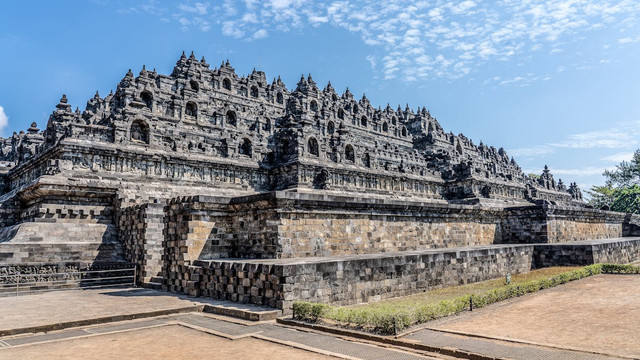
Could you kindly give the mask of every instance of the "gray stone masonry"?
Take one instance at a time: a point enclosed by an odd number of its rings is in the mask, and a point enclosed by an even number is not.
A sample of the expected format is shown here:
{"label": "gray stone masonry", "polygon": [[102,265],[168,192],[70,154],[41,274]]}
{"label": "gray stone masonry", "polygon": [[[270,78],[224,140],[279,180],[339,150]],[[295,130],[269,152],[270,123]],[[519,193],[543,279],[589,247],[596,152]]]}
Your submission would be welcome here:
{"label": "gray stone masonry", "polygon": [[640,238],[636,237],[620,238],[582,241],[565,243],[547,244],[536,244],[534,250],[534,265],[539,268],[553,266],[586,265],[598,263],[615,263],[626,264],[640,259]]}
{"label": "gray stone masonry", "polygon": [[126,260],[138,266],[138,281],[141,283],[149,283],[154,277],[162,277],[162,260],[164,253],[163,246],[164,234],[163,236],[164,224],[164,204],[152,203],[129,207],[122,209],[118,217],[119,221],[120,240],[122,241]]}
{"label": "gray stone masonry", "polygon": [[530,269],[540,248],[540,264],[604,260],[630,261],[639,252],[636,246],[621,240],[608,245],[579,246],[574,249],[536,245],[640,235],[640,217],[588,208],[577,185],[554,178],[546,165],[539,176],[527,176],[507,151],[446,131],[425,107],[375,107],[364,95],[357,99],[348,89],[339,95],[330,83],[321,89],[310,75],[302,77],[292,90],[278,77],[269,82],[264,72],[256,70],[240,77],[227,60],[215,68],[192,55],[181,55],[170,75],[143,68],[136,77],[130,69],[109,95],[89,98],[83,111],[73,108],[64,94],[41,130],[35,122],[27,129],[0,141],[0,267],[35,263],[53,264],[65,262],[136,264],[141,283],[161,283],[168,290],[287,308],[294,299],[347,304],[409,294],[426,288],[476,281]]}
{"label": "gray stone masonry", "polygon": [[299,300],[345,305],[378,300],[407,295],[433,288],[470,283],[502,276],[507,273],[519,273],[531,270],[533,246],[514,245],[460,248],[453,250],[438,250],[366,255],[297,259],[267,260],[197,260],[190,266],[181,267],[182,274],[172,274],[168,290],[187,293],[196,296],[203,296],[240,302],[262,304],[278,308],[288,313],[294,301]]}

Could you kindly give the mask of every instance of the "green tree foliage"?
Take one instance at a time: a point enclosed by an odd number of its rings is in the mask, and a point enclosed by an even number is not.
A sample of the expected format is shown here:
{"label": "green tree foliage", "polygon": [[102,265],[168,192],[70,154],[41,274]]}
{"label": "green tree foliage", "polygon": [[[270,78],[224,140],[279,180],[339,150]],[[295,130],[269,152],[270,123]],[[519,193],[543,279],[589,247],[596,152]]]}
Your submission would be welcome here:
{"label": "green tree foliage", "polygon": [[590,198],[588,203],[597,209],[603,209],[610,208],[613,202],[614,198],[614,191],[611,187],[604,185],[606,186],[594,186],[589,190],[586,191]]}
{"label": "green tree foliage", "polygon": [[630,187],[633,185],[640,185],[640,148],[634,152],[633,158],[628,162],[624,161],[617,165],[615,170],[610,171],[606,170],[603,175],[607,178],[607,186],[614,188],[625,188]]}
{"label": "green tree foliage", "polygon": [[615,170],[605,171],[603,175],[606,177],[606,186],[594,186],[587,192],[590,196],[590,204],[598,209],[608,209],[615,211],[640,214],[640,148],[634,152],[633,158],[629,161],[624,161],[617,165]]}

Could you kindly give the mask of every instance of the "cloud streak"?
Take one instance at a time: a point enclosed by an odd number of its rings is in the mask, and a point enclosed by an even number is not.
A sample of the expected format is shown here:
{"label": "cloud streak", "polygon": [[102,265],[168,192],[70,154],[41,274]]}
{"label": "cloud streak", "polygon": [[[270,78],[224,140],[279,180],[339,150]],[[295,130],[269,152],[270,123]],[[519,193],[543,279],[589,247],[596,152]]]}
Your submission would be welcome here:
{"label": "cloud streak", "polygon": [[[310,26],[332,25],[359,35],[363,42],[372,47],[372,53],[366,59],[377,64],[376,70],[383,78],[413,81],[436,78],[456,79],[469,75],[485,64],[516,60],[527,61],[536,52],[552,55],[563,51],[561,47],[574,37],[583,38],[589,33],[614,28],[622,31],[632,29],[640,16],[640,2],[631,0],[533,0],[522,2],[502,0],[470,0],[453,2],[446,0],[419,1],[405,0],[376,1],[370,0],[335,0],[326,2],[318,0],[225,0],[212,3],[185,1],[168,10],[184,30],[195,29],[208,32],[214,24],[220,27],[224,35],[253,42],[276,32],[285,32]],[[526,75],[496,82],[499,85],[525,86],[534,81],[548,80],[548,76]],[[145,4],[124,10],[129,12],[146,11],[156,14],[164,10],[153,0]],[[639,37],[627,37],[616,40],[622,45],[639,41]]]}
{"label": "cloud streak", "polygon": [[1,105],[0,108],[0,132],[5,129],[8,125],[8,121],[9,119],[5,112],[3,107]]}
{"label": "cloud streak", "polygon": [[[560,141],[531,147],[513,149],[509,150],[510,154],[517,157],[521,157],[532,158],[554,153],[558,149],[564,148],[577,149],[591,149],[595,148],[606,149],[629,149],[637,146],[640,135],[640,121],[630,122],[619,123],[615,126],[611,128],[598,131],[594,131],[572,134],[568,135]],[[616,160],[629,154],[626,153],[619,153],[601,159],[607,161],[620,162]]]}

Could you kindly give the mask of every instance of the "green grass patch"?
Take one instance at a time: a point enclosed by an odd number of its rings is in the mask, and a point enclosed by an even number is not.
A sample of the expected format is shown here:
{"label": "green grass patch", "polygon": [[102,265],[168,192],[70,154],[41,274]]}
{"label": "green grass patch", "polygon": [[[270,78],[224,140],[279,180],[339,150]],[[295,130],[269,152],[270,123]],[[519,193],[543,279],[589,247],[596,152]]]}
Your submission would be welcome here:
{"label": "green grass patch", "polygon": [[513,275],[510,285],[502,278],[476,283],[439,289],[404,297],[347,307],[342,307],[306,302],[295,302],[293,306],[294,319],[311,322],[322,322],[384,334],[394,334],[411,326],[469,310],[472,300],[474,309],[504,300],[598,274],[640,274],[640,267],[631,265],[605,264],[596,264],[583,267],[558,267],[536,270],[523,274]]}

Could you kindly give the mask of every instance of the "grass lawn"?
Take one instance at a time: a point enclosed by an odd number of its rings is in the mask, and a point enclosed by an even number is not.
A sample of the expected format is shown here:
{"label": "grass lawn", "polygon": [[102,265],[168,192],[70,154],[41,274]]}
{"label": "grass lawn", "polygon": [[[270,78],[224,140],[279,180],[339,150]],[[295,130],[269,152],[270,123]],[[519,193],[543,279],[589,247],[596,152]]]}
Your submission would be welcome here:
{"label": "grass lawn", "polygon": [[[350,306],[350,308],[379,308],[392,307],[397,309],[404,308],[413,308],[429,304],[435,304],[445,300],[451,300],[461,296],[469,295],[472,296],[481,294],[487,291],[504,287],[506,284],[506,279],[502,277],[495,279],[475,283],[425,291],[425,292],[412,295],[385,300],[373,303],[368,303]],[[577,266],[573,267],[553,267],[534,270],[523,274],[512,275],[511,280],[511,285],[516,285],[538,280],[545,279],[583,267]]]}
{"label": "grass lawn", "polygon": [[482,307],[496,302],[523,295],[601,273],[618,274],[640,274],[640,267],[629,265],[605,264],[596,264],[583,267],[551,267],[511,276],[511,284],[506,284],[505,277],[476,283],[431,290],[418,294],[371,303],[342,307],[323,304],[303,302],[294,302],[294,319],[313,322],[324,322],[328,324],[387,334],[392,334],[414,325],[461,312],[469,309],[471,299],[475,307]]}

